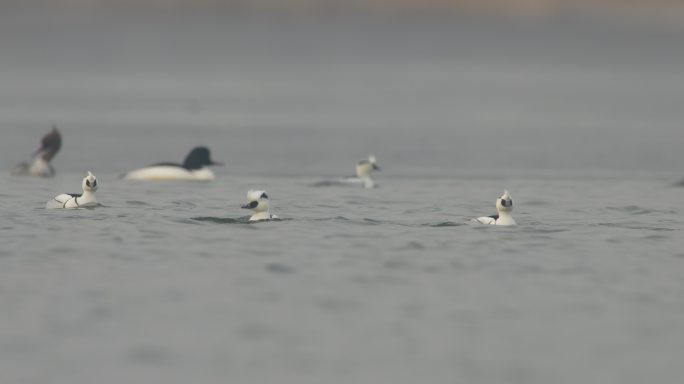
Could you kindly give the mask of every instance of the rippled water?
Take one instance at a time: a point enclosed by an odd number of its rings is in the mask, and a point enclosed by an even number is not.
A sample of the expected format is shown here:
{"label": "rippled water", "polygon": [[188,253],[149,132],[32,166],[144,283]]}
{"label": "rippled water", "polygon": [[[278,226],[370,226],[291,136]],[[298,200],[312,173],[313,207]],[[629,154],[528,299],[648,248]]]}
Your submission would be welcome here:
{"label": "rippled water", "polygon": [[[196,26],[185,36],[168,19],[115,17],[19,17],[0,23],[3,57],[0,120],[3,125],[0,184],[0,374],[3,383],[242,382],[352,383],[611,383],[676,382],[682,377],[681,356],[684,351],[684,253],[681,174],[675,164],[682,136],[680,108],[660,104],[652,95],[682,102],[680,51],[670,52],[678,32],[615,31],[601,27],[569,28],[416,24],[412,26],[364,22],[351,29],[341,22],[277,26],[265,19],[226,25],[214,19],[179,18],[183,26]],[[227,162],[212,183],[137,183],[118,179],[121,172],[156,161],[178,161],[195,144],[210,144],[215,160]],[[66,140],[55,162],[57,178],[41,180],[9,177],[9,168],[29,153],[55,118]],[[373,151],[385,169],[375,177],[380,188],[312,187],[317,181],[351,172],[355,161]],[[98,175],[100,208],[72,210],[44,210],[44,202],[60,192],[76,192],[87,169]],[[506,228],[468,224],[470,218],[494,213],[494,200],[506,187],[514,197],[517,226]],[[267,189],[274,213],[283,221],[249,224],[240,206],[250,188]],[[177,42],[186,53],[178,61],[207,64],[202,75],[171,60]],[[663,56],[637,56],[639,65],[622,59],[637,46]],[[210,49],[218,45],[224,35],[230,55],[187,43],[207,39]],[[446,30],[474,56],[450,51]],[[433,101],[412,106],[416,99],[396,93],[412,89]],[[269,40],[290,43],[291,50],[274,55]],[[332,59],[301,43],[301,39],[322,50],[349,53]],[[409,57],[401,62],[406,37],[414,37]],[[54,55],[55,71],[46,62],[28,60]],[[665,38],[665,47],[652,47],[650,37]],[[607,54],[596,41],[615,42]],[[587,50],[593,57],[557,54]],[[651,95],[630,94],[624,90],[650,90]],[[241,25],[253,34],[233,36]],[[445,95],[467,104],[441,102]],[[539,53],[545,46],[557,55]],[[512,55],[517,47],[529,55]]]}
{"label": "rippled water", "polygon": [[[493,212],[493,200],[500,192],[502,181],[499,177],[418,179],[382,178],[378,190],[306,187],[314,180],[303,178],[236,178],[225,175],[212,184],[140,184],[115,179],[115,175],[101,174],[100,208],[44,211],[42,203],[62,185],[76,185],[81,175],[67,172],[53,181],[1,178],[5,188],[2,198],[1,256],[3,375],[11,382],[68,382],[117,382],[133,378],[163,378],[169,382],[240,380],[252,381],[413,382],[425,376],[433,382],[534,382],[592,380],[638,382],[648,376],[673,381],[681,366],[683,305],[682,188],[669,186],[665,179],[612,179],[510,178],[505,183],[515,197],[518,227],[506,228],[465,224],[470,217]],[[268,189],[275,212],[288,221],[251,224],[241,221],[244,190],[256,186]]]}

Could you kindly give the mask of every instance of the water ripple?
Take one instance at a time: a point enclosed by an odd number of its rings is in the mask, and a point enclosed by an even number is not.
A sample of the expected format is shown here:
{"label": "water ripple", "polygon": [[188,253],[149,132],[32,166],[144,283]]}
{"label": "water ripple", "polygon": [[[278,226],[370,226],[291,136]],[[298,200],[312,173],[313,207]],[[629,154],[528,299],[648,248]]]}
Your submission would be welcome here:
{"label": "water ripple", "polygon": [[638,230],[661,231],[678,231],[678,229],[663,227],[656,227],[643,225],[639,224],[617,223],[599,223],[595,225],[601,226],[628,229]]}
{"label": "water ripple", "polygon": [[454,227],[467,225],[464,223],[459,223],[448,221],[444,222],[434,223],[423,224],[423,226],[434,227]]}
{"label": "water ripple", "polygon": [[208,222],[222,224],[249,224],[253,223],[249,221],[249,216],[243,216],[245,217],[233,218],[211,217],[195,217],[188,219],[193,221],[202,222]]}

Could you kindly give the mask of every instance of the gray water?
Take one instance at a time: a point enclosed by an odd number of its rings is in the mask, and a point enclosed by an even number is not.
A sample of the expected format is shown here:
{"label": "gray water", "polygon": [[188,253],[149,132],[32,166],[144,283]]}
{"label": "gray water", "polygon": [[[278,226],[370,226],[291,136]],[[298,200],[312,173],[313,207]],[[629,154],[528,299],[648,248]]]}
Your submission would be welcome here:
{"label": "gray water", "polygon": [[[489,21],[347,17],[318,19],[248,15],[9,12],[0,13],[0,163],[6,172],[0,176],[0,376],[2,383],[242,382],[343,383],[672,383],[680,381],[684,336],[684,251],[681,180],[682,104],[684,100],[683,29],[568,19],[534,24]],[[120,172],[158,161],[179,161],[196,144],[210,145],[215,159],[226,163],[212,183],[135,183],[118,179]],[[65,144],[54,162],[58,177],[43,180],[10,177],[10,166],[26,158],[53,122],[61,128]],[[98,175],[100,208],[44,211],[44,202],[60,192],[76,192],[87,169]],[[375,177],[380,188],[312,187],[319,180],[352,173],[355,160],[374,152],[384,169]],[[245,224],[240,206],[248,188],[266,188],[280,222]],[[503,228],[468,224],[469,218],[494,213],[494,200],[506,187],[514,197],[517,227]]]}

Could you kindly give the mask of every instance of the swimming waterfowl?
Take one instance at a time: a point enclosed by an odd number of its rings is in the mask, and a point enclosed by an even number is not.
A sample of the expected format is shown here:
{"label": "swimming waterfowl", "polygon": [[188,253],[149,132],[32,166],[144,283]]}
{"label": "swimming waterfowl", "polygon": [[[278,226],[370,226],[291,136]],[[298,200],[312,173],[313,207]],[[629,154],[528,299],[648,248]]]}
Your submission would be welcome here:
{"label": "swimming waterfowl", "polygon": [[251,209],[254,213],[249,220],[252,221],[263,221],[267,220],[278,219],[277,215],[270,214],[269,207],[269,200],[268,196],[266,192],[262,190],[249,190],[247,193],[247,203],[240,208],[247,209]]}
{"label": "swimming waterfowl", "polygon": [[144,180],[148,181],[157,180],[178,180],[201,181],[210,181],[215,179],[215,174],[207,167],[214,165],[223,165],[211,159],[209,148],[202,146],[194,148],[186,157],[183,164],[173,163],[159,163],[135,170],[131,171],[124,175],[124,178],[130,180]]}
{"label": "swimming waterfowl", "polygon": [[92,206],[97,204],[97,201],[95,197],[95,193],[99,187],[96,176],[89,171],[88,174],[82,181],[82,188],[83,192],[81,194],[71,193],[66,193],[58,195],[46,203],[46,209],[65,208],[76,208]]}
{"label": "swimming waterfowl", "polygon": [[356,173],[357,177],[363,184],[365,188],[374,188],[375,184],[370,176],[373,171],[380,170],[380,167],[377,165],[375,155],[371,155],[366,159],[362,160],[357,163],[356,168]]}
{"label": "swimming waterfowl", "polygon": [[364,186],[364,188],[370,189],[375,188],[375,184],[371,177],[372,172],[380,169],[376,161],[376,157],[373,155],[369,155],[367,159],[363,159],[356,164],[356,176],[346,177],[335,180],[322,181],[313,185],[318,186],[334,186],[332,185],[360,184]]}
{"label": "swimming waterfowl", "polygon": [[508,226],[517,225],[510,213],[513,209],[513,204],[512,199],[508,191],[506,189],[503,195],[496,200],[496,208],[499,214],[484,217],[480,217],[474,220],[483,224],[497,225]]}

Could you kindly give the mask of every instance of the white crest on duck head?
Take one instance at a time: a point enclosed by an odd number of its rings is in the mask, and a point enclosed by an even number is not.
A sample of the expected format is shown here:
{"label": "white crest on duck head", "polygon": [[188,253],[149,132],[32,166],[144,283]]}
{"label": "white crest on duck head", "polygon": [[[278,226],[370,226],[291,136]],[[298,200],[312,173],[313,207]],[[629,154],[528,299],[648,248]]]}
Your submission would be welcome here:
{"label": "white crest on duck head", "polygon": [[88,175],[83,179],[82,183],[82,187],[84,191],[90,191],[95,192],[98,188],[99,187],[96,176],[90,171],[88,171]]}
{"label": "white crest on duck head", "polygon": [[372,167],[372,170],[380,170],[380,166],[377,164],[376,157],[373,155],[369,155],[368,160]]}
{"label": "white crest on duck head", "polygon": [[371,173],[376,170],[380,170],[380,167],[377,165],[375,155],[369,155],[369,157],[357,163],[356,168],[356,173],[359,178],[368,178]]}
{"label": "white crest on duck head", "polygon": [[268,197],[265,191],[263,190],[249,190],[247,193],[247,197],[248,201],[255,201],[263,198],[267,199]]}

